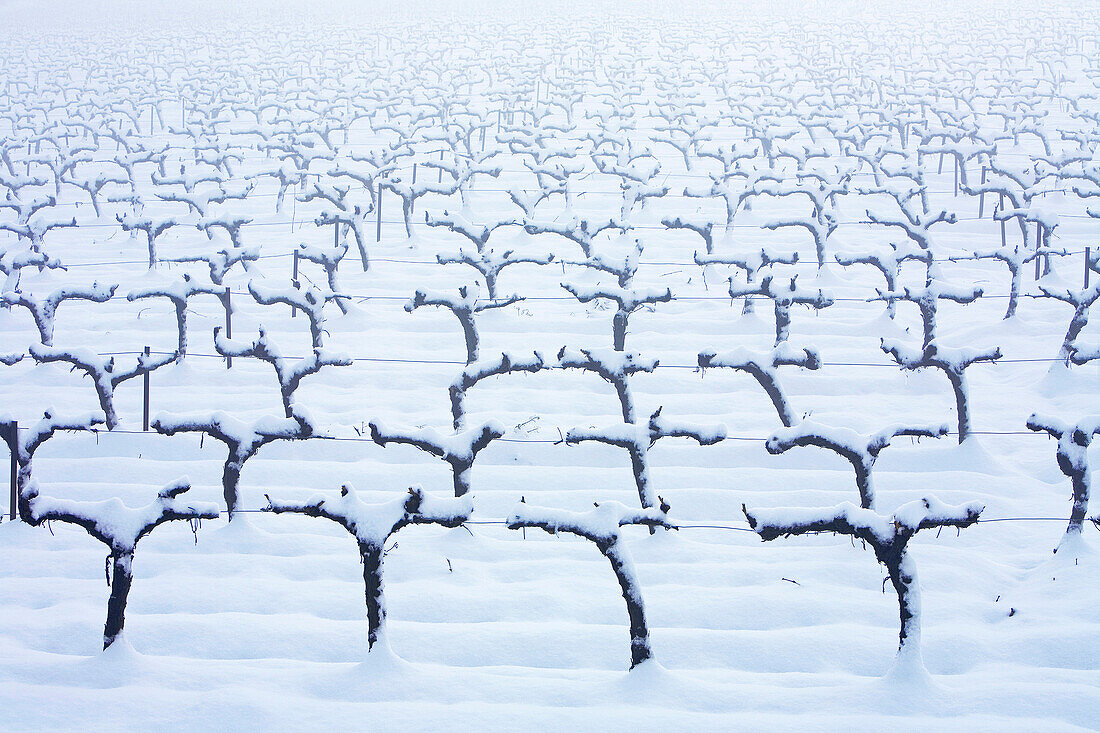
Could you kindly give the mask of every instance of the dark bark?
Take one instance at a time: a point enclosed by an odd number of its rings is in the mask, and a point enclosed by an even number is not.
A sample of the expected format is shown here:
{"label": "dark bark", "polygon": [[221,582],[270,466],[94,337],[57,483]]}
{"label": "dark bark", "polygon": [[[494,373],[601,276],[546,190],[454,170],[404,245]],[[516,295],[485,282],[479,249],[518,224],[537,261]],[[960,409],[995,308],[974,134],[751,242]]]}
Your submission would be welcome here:
{"label": "dark bark", "polygon": [[786,303],[776,300],[774,304],[775,330],[776,337],[774,347],[789,339],[790,315],[790,303]]}
{"label": "dark bark", "polygon": [[615,389],[619,401],[624,422],[630,423],[634,423],[635,419],[635,410],[632,396],[627,379],[625,375],[621,378],[616,378],[608,379]]}
{"label": "dark bark", "polygon": [[1081,534],[1084,522],[1086,518],[1090,496],[1090,477],[1087,469],[1083,471],[1074,471],[1071,475],[1071,480],[1073,492],[1073,500],[1069,522],[1065,534]]}
{"label": "dark bark", "polygon": [[[362,266],[364,272],[369,271],[369,258],[360,224],[356,221],[348,221],[347,223],[356,241],[357,247],[360,253]],[[338,301],[337,301],[340,306],[342,311],[346,313],[345,307]],[[330,273],[330,284],[334,279],[332,273]],[[337,290],[333,285],[332,290]],[[333,268],[333,273],[335,272],[335,268]]]}
{"label": "dark bark", "polygon": [[613,317],[613,347],[615,351],[625,351],[625,341],[629,316],[629,312],[621,308],[616,311]]}
{"label": "dark bark", "polygon": [[454,311],[460,322],[463,330],[466,348],[466,363],[470,364],[478,360],[479,356],[479,335],[473,317],[472,311],[463,311],[465,312]]}
{"label": "dark bark", "polygon": [[919,645],[920,631],[920,607],[919,586],[912,561],[907,554],[907,544],[920,530],[947,527],[966,528],[978,521],[982,509],[970,505],[957,515],[925,518],[914,527],[894,522],[892,535],[885,540],[868,527],[850,523],[844,513],[833,516],[824,515],[819,518],[798,523],[764,524],[742,504],[743,510],[751,528],[765,541],[791,536],[829,532],[859,539],[872,548],[878,562],[884,566],[897,595],[899,607],[899,653],[909,645]]}
{"label": "dark bark", "polygon": [[132,583],[132,567],[133,556],[132,552],[114,552],[110,555],[111,567],[111,590],[108,602],[106,623],[104,628],[103,649],[106,649],[114,643],[123,631],[125,620],[124,616],[129,593]]}
{"label": "dark bark", "polygon": [[[468,518],[473,506],[468,504],[451,513],[433,514],[422,514],[423,494],[419,488],[412,488],[403,501],[403,514],[390,526],[375,526],[374,521],[393,517],[388,508],[380,504],[383,514],[367,515],[366,521],[360,511],[343,509],[334,503],[333,509],[323,499],[307,504],[273,502],[268,496],[268,506],[263,510],[279,514],[289,512],[328,519],[340,525],[356,539],[361,562],[363,566],[364,594],[368,624],[368,652],[379,642],[384,643],[384,632],[387,613],[384,596],[383,567],[385,553],[384,546],[388,539],[406,526],[417,524],[431,524],[449,528],[460,527]],[[347,496],[352,489],[345,485],[341,490],[341,496]]]}
{"label": "dark bark", "polygon": [[453,430],[457,430],[461,429],[466,414],[465,407],[466,386],[458,384],[452,384],[449,388],[448,393],[450,398]]}
{"label": "dark bark", "polygon": [[1094,435],[1100,433],[1100,423],[1090,420],[1072,426],[1032,415],[1027,422],[1027,427],[1034,431],[1043,431],[1058,440],[1056,459],[1060,471],[1071,480],[1072,492],[1072,504],[1070,517],[1064,536],[1080,535],[1087,517],[1088,505],[1090,499],[1091,473],[1088,462],[1088,451]]}
{"label": "dark bark", "polygon": [[230,446],[230,456],[224,465],[222,478],[223,488],[223,496],[228,512],[228,521],[232,521],[236,514],[238,502],[238,488],[241,472],[241,465],[232,457],[236,447]]}
{"label": "dark bark", "polygon": [[1074,314],[1070,321],[1063,343],[1060,349],[1059,357],[1068,367],[1077,349],[1076,340],[1082,331],[1088,324],[1091,301],[1076,305]]}
{"label": "dark bark", "polygon": [[455,497],[461,497],[468,493],[470,489],[470,471],[472,467],[472,462],[459,460],[450,460],[453,472],[453,485]]}
{"label": "dark bark", "polygon": [[640,446],[628,446],[627,449],[631,460],[632,470],[641,506],[647,509],[653,505],[650,498],[649,483],[649,475],[647,455],[647,450]]}
{"label": "dark bark", "polygon": [[907,564],[907,543],[910,536],[896,535],[894,541],[887,543],[870,543],[879,562],[886,568],[889,579],[897,595],[899,606],[899,651],[905,648],[908,642],[919,642],[920,627],[919,608],[919,587],[913,574],[904,569]]}
{"label": "dark bark", "polygon": [[787,399],[779,384],[775,374],[767,370],[762,369],[758,365],[750,363],[744,367],[744,371],[748,372],[760,385],[766,392],[775,408],[782,423],[785,427],[791,427],[794,423],[795,419]]}
{"label": "dark bark", "polygon": [[626,562],[618,550],[618,537],[609,539],[602,539],[595,542],[600,551],[608,560],[614,572],[621,589],[622,596],[626,604],[629,620],[629,629],[631,641],[631,669],[650,658],[652,654],[649,642],[648,632],[640,589],[634,585],[632,576],[624,570]]}
{"label": "dark bark", "polygon": [[966,381],[963,371],[949,368],[942,368],[951,385],[955,398],[958,422],[958,441],[961,445],[970,435],[970,420]]}
{"label": "dark bark", "polygon": [[1021,269],[1018,263],[1005,261],[1010,273],[1010,290],[1008,300],[1008,304],[1004,318],[1006,320],[1014,317],[1017,307],[1021,281]]}
{"label": "dark bark", "polygon": [[616,528],[593,528],[589,522],[582,520],[576,522],[556,516],[552,519],[512,514],[507,523],[508,529],[538,528],[556,536],[560,532],[570,533],[594,543],[610,564],[618,582],[627,608],[631,641],[631,669],[652,656],[641,591],[636,581],[626,548],[619,546],[619,528],[628,525],[645,525],[653,529],[659,526],[669,529],[675,529],[668,522],[664,513],[668,507],[662,502],[661,515],[639,516],[620,515]]}
{"label": "dark bark", "polygon": [[386,612],[383,591],[383,546],[370,542],[358,541],[360,557],[363,567],[363,575],[365,586],[365,595],[368,623],[368,652],[377,641],[384,627]]}

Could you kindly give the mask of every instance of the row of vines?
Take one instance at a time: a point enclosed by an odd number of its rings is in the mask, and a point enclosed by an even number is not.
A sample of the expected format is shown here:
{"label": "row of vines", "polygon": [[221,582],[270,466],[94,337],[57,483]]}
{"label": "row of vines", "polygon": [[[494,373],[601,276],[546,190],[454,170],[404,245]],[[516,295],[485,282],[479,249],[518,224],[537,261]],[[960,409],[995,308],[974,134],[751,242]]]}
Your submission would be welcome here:
{"label": "row of vines", "polygon": [[[6,77],[0,88],[0,357],[6,400],[38,410],[0,419],[14,461],[13,498],[23,522],[76,524],[108,547],[111,584],[104,648],[122,634],[137,542],[162,524],[257,510],[329,519],[353,535],[362,561],[370,645],[384,638],[383,557],[387,539],[409,524],[463,525],[477,512],[475,462],[496,441],[529,442],[469,399],[486,385],[553,371],[598,377],[613,393],[618,414],[606,425],[582,415],[542,443],[610,445],[630,464],[637,504],[600,500],[587,512],[548,506],[528,490],[503,522],[588,539],[610,563],[628,609],[632,667],[651,657],[642,593],[621,533],[640,524],[652,534],[678,528],[670,505],[651,473],[650,452],[667,437],[710,446],[738,436],[728,426],[680,416],[635,394],[638,375],[728,370],[746,377],[732,401],[763,393],[774,410],[768,453],[810,446],[839,454],[854,470],[852,501],[830,507],[742,508],[747,526],[765,541],[815,532],[859,538],[884,568],[899,602],[899,660],[920,664],[919,584],[908,544],[921,531],[968,527],[981,520],[982,502],[948,505],[929,494],[893,507],[881,506],[872,479],[877,458],[898,437],[967,441],[983,430],[971,405],[967,373],[1042,360],[1056,376],[1097,368],[1100,334],[1089,327],[1090,310],[1100,296],[1100,126],[1098,38],[1054,12],[1026,28],[987,22],[954,30],[870,19],[861,31],[827,20],[811,29],[764,19],[640,28],[623,17],[621,27],[460,22],[447,33],[428,23],[384,27],[371,33],[332,27],[318,50],[315,30],[184,43],[152,31],[109,50],[27,34],[0,41]],[[34,455],[58,432],[100,430],[125,434],[140,427],[167,436],[193,432],[225,446],[219,502],[191,501],[188,481],[173,482],[144,507],[60,497],[38,481]],[[261,507],[242,504],[244,467],[269,445],[344,437],[412,447],[448,465],[452,489],[414,487],[385,503],[362,502],[350,484],[303,499],[269,496]],[[784,388],[787,374],[872,365],[937,373],[954,409],[933,421],[882,419],[869,431],[820,421]],[[375,413],[355,424],[311,411],[300,389],[319,376],[351,389],[357,363],[440,364],[454,371],[445,393],[419,395],[448,419],[434,425],[393,425]],[[282,405],[277,414],[161,411],[152,416],[119,409],[116,400],[170,372],[211,356],[226,360],[226,373],[260,363],[274,379],[254,386],[257,403]],[[1088,521],[1090,442],[1100,431],[1100,414],[1034,415],[1015,429],[1053,436],[1051,456],[1073,488],[1063,545],[1081,535]],[[400,303],[409,325],[433,309],[454,318],[455,338],[441,337],[435,359],[405,359],[362,336],[363,310],[376,301]],[[1022,324],[1054,312],[1064,335],[1057,353],[1006,354],[1000,346],[954,342],[943,330],[944,312],[953,321]],[[852,365],[832,359],[802,333],[840,306],[881,328],[880,349]],[[718,324],[766,324],[767,333],[729,329],[739,342],[667,357],[652,345],[673,341],[662,314]],[[540,332],[540,309],[564,306],[583,315],[557,348],[487,348],[501,335]],[[22,394],[23,384],[54,381],[61,410],[48,393]]]}

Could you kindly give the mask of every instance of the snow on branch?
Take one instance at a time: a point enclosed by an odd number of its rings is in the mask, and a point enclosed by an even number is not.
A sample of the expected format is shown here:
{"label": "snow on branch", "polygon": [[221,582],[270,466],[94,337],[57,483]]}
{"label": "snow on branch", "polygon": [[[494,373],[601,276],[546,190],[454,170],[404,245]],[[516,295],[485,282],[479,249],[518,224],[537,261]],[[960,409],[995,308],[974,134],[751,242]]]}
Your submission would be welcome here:
{"label": "snow on branch", "polygon": [[771,230],[782,228],[799,227],[807,230],[813,238],[818,264],[818,269],[821,270],[825,266],[827,241],[837,229],[838,223],[835,215],[827,211],[818,216],[811,216],[803,218],[792,218],[774,219],[762,224],[764,228]]}
{"label": "snow on branch", "polygon": [[28,521],[30,507],[23,498],[23,491],[33,484],[32,460],[38,449],[59,431],[95,431],[97,425],[105,424],[105,417],[102,412],[90,412],[59,415],[51,408],[44,412],[43,418],[26,430],[21,437],[13,428],[18,424],[5,416],[0,416],[0,439],[4,440],[17,463],[16,486],[19,492],[18,507],[19,515],[24,521]]}
{"label": "snow on branch", "polygon": [[466,414],[465,401],[467,391],[481,381],[494,376],[516,373],[534,373],[546,368],[545,358],[537,350],[530,356],[518,356],[506,351],[497,358],[482,360],[468,364],[449,387],[449,392],[454,430],[460,430],[464,427]]}
{"label": "snow on branch", "polygon": [[176,354],[160,355],[139,355],[134,366],[124,370],[119,370],[114,357],[102,356],[88,349],[64,349],[56,347],[32,344],[29,349],[31,355],[39,364],[48,363],[69,363],[73,369],[82,371],[91,379],[96,390],[101,409],[105,415],[107,427],[112,430],[118,426],[119,421],[114,405],[114,392],[118,385],[143,374],[154,371],[174,361]]}
{"label": "snow on branch", "polygon": [[879,215],[866,210],[866,215],[869,222],[873,224],[901,229],[909,239],[922,249],[928,250],[932,249],[933,239],[931,228],[941,223],[954,224],[958,221],[956,215],[942,210],[934,215],[915,210],[908,202],[898,202],[904,216],[899,218]]}
{"label": "snow on branch", "polygon": [[450,528],[458,527],[468,520],[473,510],[472,497],[444,498],[428,495],[418,486],[411,487],[406,496],[379,504],[367,504],[361,501],[353,487],[344,484],[337,496],[317,494],[304,502],[274,500],[265,494],[268,503],[264,510],[277,514],[294,513],[327,519],[340,525],[356,539],[363,569],[368,625],[368,652],[379,642],[385,645],[385,622],[387,613],[383,590],[383,563],[386,541],[399,530],[410,525],[432,524]]}
{"label": "snow on branch", "polygon": [[169,436],[185,432],[195,432],[207,435],[225,444],[227,448],[227,457],[223,465],[222,485],[224,498],[231,522],[239,507],[239,485],[241,473],[246,462],[264,446],[279,440],[302,440],[315,436],[316,428],[307,414],[297,407],[292,416],[285,418],[266,416],[247,423],[220,411],[190,416],[162,413],[153,418],[151,426],[157,432]]}
{"label": "snow on branch", "polygon": [[1046,296],[1071,305],[1074,309],[1057,358],[1068,366],[1071,362],[1078,365],[1082,365],[1100,356],[1100,349],[1085,350],[1078,347],[1077,340],[1088,323],[1090,307],[1100,298],[1100,281],[1090,287],[1080,290],[1073,290],[1049,287],[1043,283],[1038,286]]}
{"label": "snow on branch", "polygon": [[[706,278],[706,266],[718,264],[734,266],[744,271],[746,276],[746,282],[751,286],[756,280],[757,274],[762,270],[774,264],[783,264],[794,265],[800,260],[797,252],[785,255],[767,247],[762,247],[758,252],[752,251],[741,254],[702,255],[698,252],[694,253],[694,263],[703,268],[704,285]],[[748,315],[754,313],[753,299],[746,296],[741,314]]]}
{"label": "snow on branch", "polygon": [[246,272],[250,272],[250,263],[259,260],[260,250],[257,246],[251,248],[243,248],[223,249],[216,252],[170,258],[162,258],[160,262],[174,262],[178,263],[195,262],[205,262],[209,269],[211,282],[220,286],[224,286],[224,277],[234,265],[239,263]]}
{"label": "snow on branch", "polygon": [[[309,245],[305,243],[300,243],[295,251],[298,258],[319,265],[325,272],[328,289],[334,293],[339,293],[341,289],[337,282],[337,271],[340,263],[348,251],[348,244],[345,238],[327,246]],[[347,314],[349,299],[345,296],[338,296],[333,298],[342,313]]]}
{"label": "snow on branch", "polygon": [[755,351],[743,347],[722,353],[707,351],[701,352],[698,356],[698,364],[701,370],[714,367],[744,371],[754,378],[765,391],[771,400],[783,425],[788,428],[795,424],[796,417],[787,397],[780,384],[777,369],[782,366],[795,366],[815,371],[821,367],[821,359],[816,351],[808,348],[798,349],[785,340],[769,351]]}
{"label": "snow on branch", "polygon": [[61,228],[74,228],[78,225],[75,217],[65,218],[51,211],[51,215],[43,214],[32,221],[23,221],[19,223],[0,222],[0,231],[8,231],[22,239],[26,239],[31,247],[41,247],[45,236],[51,230]]}
{"label": "snow on branch", "polygon": [[635,419],[633,399],[629,389],[629,378],[639,372],[652,373],[660,363],[655,359],[645,359],[636,353],[603,349],[572,349],[562,346],[557,355],[559,368],[579,369],[595,373],[613,386],[619,399],[624,422],[633,423]]}
{"label": "snow on branch", "polygon": [[613,317],[613,349],[621,352],[625,350],[625,341],[630,315],[643,306],[669,302],[674,298],[670,289],[603,286],[589,286],[570,283],[561,283],[561,287],[568,291],[582,303],[587,303],[596,299],[610,300],[616,304],[617,310]]}
{"label": "snow on branch", "polygon": [[626,605],[629,619],[631,644],[631,669],[652,657],[642,596],[634,566],[626,547],[620,542],[622,526],[643,525],[652,528],[660,527],[675,529],[668,521],[665,510],[653,508],[639,510],[614,502],[595,503],[595,508],[586,512],[576,512],[528,505],[521,500],[514,508],[507,520],[508,529],[539,528],[551,534],[563,532],[575,535],[594,543],[610,564],[618,582]]}
{"label": "snow on branch", "polygon": [[490,237],[499,227],[514,226],[520,224],[514,219],[504,219],[495,221],[485,225],[477,225],[461,214],[451,214],[445,209],[441,215],[429,215],[426,222],[430,227],[443,227],[454,233],[464,237],[474,245],[478,253],[483,253]]}
{"label": "snow on branch", "polygon": [[[513,248],[499,252],[490,246],[471,252],[461,247],[456,255],[437,255],[437,263],[442,264],[463,264],[472,267],[481,274],[490,300],[494,301],[498,300],[498,281],[500,273],[505,268],[520,263],[546,265],[554,260],[554,255],[550,253],[528,255],[518,254]],[[519,298],[514,295],[510,298]]]}
{"label": "snow on branch", "polygon": [[130,291],[126,296],[128,301],[158,297],[163,297],[171,301],[175,309],[178,337],[175,361],[180,361],[186,356],[187,344],[187,312],[188,300],[193,296],[203,294],[213,295],[221,299],[225,292],[223,288],[199,284],[192,281],[191,275],[185,273],[181,278],[168,283],[140,288]]}
{"label": "snow on branch", "polygon": [[0,252],[0,271],[4,276],[4,280],[0,288],[0,294],[18,291],[23,268],[37,267],[40,273],[47,269],[55,269],[66,270],[60,260],[47,254],[42,248],[40,244],[35,243],[24,249],[13,247],[6,248]]}
{"label": "snow on branch", "polygon": [[56,521],[77,525],[108,547],[111,570],[110,583],[111,587],[103,638],[103,649],[108,648],[123,633],[127,600],[133,579],[132,564],[136,547],[140,539],[162,524],[171,521],[197,522],[203,519],[218,519],[219,510],[216,504],[188,501],[181,496],[192,488],[185,477],[163,487],[152,502],[140,508],[130,508],[116,498],[99,501],[75,501],[40,495],[36,483],[32,481],[22,490],[21,499],[27,508],[25,519],[35,527],[47,521]]}
{"label": "snow on branch", "polygon": [[911,302],[918,306],[923,324],[923,342],[918,349],[895,339],[881,338],[881,348],[904,370],[935,368],[943,372],[949,381],[955,397],[958,420],[959,443],[963,442],[970,434],[970,421],[968,391],[964,371],[975,363],[996,361],[1002,357],[1000,348],[989,349],[971,348],[952,348],[941,346],[937,338],[937,314],[940,300],[947,300],[966,305],[982,296],[983,290],[977,286],[954,287],[937,280],[937,267],[929,267],[925,288],[905,288],[900,292],[879,292],[878,296],[868,300],[901,301]]}
{"label": "snow on branch", "polygon": [[[968,255],[964,255],[949,257],[949,261],[975,260],[990,259],[999,261],[1005,265],[1009,271],[1010,277],[1010,282],[1008,304],[1004,319],[1010,319],[1015,315],[1018,304],[1024,265],[1050,252],[1040,252],[1026,253],[1021,245],[1017,244],[1012,246],[1004,245],[995,248],[979,249],[974,250]],[[889,289],[894,290],[896,285],[890,285]]]}
{"label": "snow on branch", "polygon": [[[889,242],[890,250],[868,251],[866,247],[835,253],[834,258],[841,266],[848,267],[857,264],[864,264],[872,266],[882,274],[886,282],[886,292],[896,291],[902,263],[909,261],[920,261],[930,266],[932,259],[932,252],[921,249],[911,242]],[[896,311],[896,301],[890,300],[887,304],[887,313],[890,318],[894,318]],[[1014,308],[1014,301],[1010,301],[1010,308]]]}
{"label": "snow on branch", "polygon": [[984,506],[977,502],[954,506],[944,504],[932,496],[903,504],[890,516],[846,502],[831,508],[784,508],[743,510],[751,528],[765,541],[805,534],[829,532],[857,537],[873,545],[887,546],[901,540],[906,542],[919,531],[944,527],[968,527],[976,522]]}
{"label": "snow on branch", "polygon": [[885,567],[898,598],[900,623],[897,663],[913,665],[923,669],[920,651],[921,608],[920,603],[920,588],[915,564],[907,551],[909,541],[920,531],[947,527],[966,528],[977,522],[984,506],[976,502],[955,506],[947,505],[931,496],[902,505],[890,516],[848,503],[825,509],[782,508],[749,510],[743,504],[742,508],[751,528],[765,541],[806,534],[831,533],[858,538],[871,547],[879,563]]}
{"label": "snow on branch", "polygon": [[376,420],[369,423],[370,434],[373,441],[383,447],[391,443],[409,445],[442,459],[452,467],[455,496],[460,497],[468,493],[471,487],[470,472],[478,454],[494,440],[503,436],[506,431],[498,421],[491,420],[476,428],[461,430],[448,437],[431,428],[390,430],[380,421]]}
{"label": "snow on branch", "polygon": [[195,224],[195,228],[207,234],[208,239],[211,235],[211,229],[220,228],[226,232],[234,249],[241,249],[243,245],[241,238],[241,229],[253,222],[253,218],[247,217],[223,215],[216,217],[204,214]]}
{"label": "snow on branch", "polygon": [[664,418],[661,414],[663,408],[659,407],[650,417],[646,425],[627,422],[596,428],[572,428],[567,432],[565,440],[568,446],[587,441],[603,443],[626,450],[630,456],[633,474],[640,502],[643,507],[648,508],[663,503],[650,484],[648,453],[658,440],[668,437],[691,438],[705,447],[726,439],[725,425],[705,426]]}
{"label": "snow on branch", "polygon": [[29,428],[16,447],[18,459],[21,466],[29,466],[36,451],[59,431],[94,431],[96,426],[106,424],[106,416],[99,411],[59,415],[51,408],[44,411],[43,418]]}
{"label": "snow on branch", "polygon": [[501,300],[479,300],[472,287],[465,284],[459,288],[457,297],[449,294],[430,290],[417,290],[413,297],[404,306],[405,311],[411,313],[419,307],[428,306],[442,307],[451,311],[458,320],[463,330],[467,353],[466,358],[467,364],[472,364],[478,360],[480,338],[475,319],[476,314],[487,310],[505,307],[523,299],[519,295],[513,295]]}
{"label": "snow on branch", "polygon": [[313,348],[321,348],[323,338],[325,317],[323,311],[325,305],[340,296],[332,291],[323,291],[309,284],[303,288],[301,283],[292,280],[290,287],[277,288],[262,285],[254,279],[249,281],[248,290],[257,302],[263,305],[279,303],[300,309],[305,313],[310,324]]}
{"label": "snow on branch", "polygon": [[220,327],[214,329],[215,348],[220,355],[230,357],[253,357],[271,365],[275,371],[279,384],[285,415],[288,419],[295,415],[295,392],[304,377],[315,374],[327,366],[349,366],[353,363],[349,356],[334,353],[315,347],[310,356],[299,359],[289,359],[283,356],[269,338],[261,325],[257,339],[248,344],[244,344],[225,338]]}
{"label": "snow on branch", "polygon": [[713,235],[714,222],[692,221],[679,216],[675,218],[663,218],[660,223],[668,229],[684,229],[696,233],[703,239],[708,256],[713,253],[714,246]]}
{"label": "snow on branch", "polygon": [[765,446],[769,453],[778,454],[797,446],[814,446],[830,450],[838,454],[851,464],[855,472],[856,483],[863,508],[871,509],[875,508],[875,495],[872,478],[872,469],[881,451],[890,444],[893,438],[903,436],[936,438],[947,434],[949,427],[945,424],[930,426],[912,426],[892,425],[872,434],[863,434],[851,429],[823,425],[810,420],[804,420],[794,426],[776,431],[767,441]]}
{"label": "snow on branch", "polygon": [[1100,433],[1100,416],[1091,416],[1072,424],[1051,417],[1032,414],[1025,425],[1033,431],[1046,433],[1057,440],[1057,463],[1061,472],[1072,481],[1072,506],[1068,525],[1059,547],[1068,540],[1080,535],[1086,517],[1090,495],[1091,473],[1088,463],[1088,449],[1094,437]]}
{"label": "snow on branch", "polygon": [[458,191],[465,184],[465,180],[455,180],[449,183],[435,183],[405,184],[400,176],[392,175],[382,178],[379,182],[382,187],[392,192],[401,199],[403,216],[407,237],[411,239],[415,236],[412,227],[412,217],[416,200],[430,193],[445,195],[451,195]]}
{"label": "snow on branch", "polygon": [[595,238],[601,233],[607,230],[616,229],[624,232],[630,229],[630,225],[620,220],[610,219],[596,223],[574,217],[569,221],[565,222],[553,221],[535,221],[529,220],[524,222],[524,229],[528,235],[547,234],[555,234],[575,243],[580,247],[585,257],[591,257],[593,253],[592,249]]}
{"label": "snow on branch", "polygon": [[810,289],[797,285],[797,276],[791,278],[787,287],[773,285],[773,276],[767,275],[754,287],[751,283],[743,286],[733,283],[733,277],[729,279],[729,294],[731,298],[751,296],[762,296],[772,300],[775,323],[776,338],[774,344],[778,347],[789,339],[792,305],[804,305],[818,311],[834,304],[833,298],[820,289]]}
{"label": "snow on branch", "polygon": [[156,240],[159,236],[172,227],[181,224],[177,219],[169,217],[150,218],[141,216],[133,211],[128,211],[115,216],[124,231],[129,232],[140,231],[145,233],[147,241],[148,253],[148,264],[150,270],[155,268],[157,260],[156,251]]}
{"label": "snow on branch", "polygon": [[97,283],[87,286],[77,286],[60,288],[41,298],[24,293],[10,291],[4,292],[0,298],[7,305],[17,305],[26,308],[32,316],[39,333],[41,343],[46,346],[52,346],[55,324],[55,317],[58,306],[66,300],[86,300],[98,303],[106,302],[112,297],[118,286],[114,284],[105,287]]}

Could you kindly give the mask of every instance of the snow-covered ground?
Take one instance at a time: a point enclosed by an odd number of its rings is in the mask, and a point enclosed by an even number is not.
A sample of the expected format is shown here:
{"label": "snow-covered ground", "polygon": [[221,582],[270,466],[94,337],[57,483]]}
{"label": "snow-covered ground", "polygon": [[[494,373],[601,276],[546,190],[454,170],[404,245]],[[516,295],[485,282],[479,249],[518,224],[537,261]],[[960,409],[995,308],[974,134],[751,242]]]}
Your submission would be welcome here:
{"label": "snow-covered ground", "polygon": [[[685,7],[470,4],[350,7],[289,3],[223,8],[188,1],[161,8],[124,4],[5,8],[0,97],[3,298],[0,357],[0,415],[27,441],[44,412],[81,419],[103,409],[91,378],[136,374],[113,388],[113,429],[55,433],[22,465],[25,508],[99,516],[102,534],[130,537],[166,507],[220,510],[218,520],[169,521],[115,553],[134,552],[124,634],[102,652],[111,551],[72,522],[0,522],[0,729],[306,729],[358,725],[380,730],[561,728],[1094,730],[1100,703],[1100,538],[1092,521],[1064,540],[1073,502],[1051,436],[1027,427],[1033,414],[1084,427],[1064,466],[1088,480],[1090,430],[1100,412],[1099,328],[1086,324],[1065,351],[1073,306],[1043,293],[1085,298],[1086,246],[1097,256],[1099,17],[1095,8],[938,3],[925,7],[781,4],[759,10],[690,3]],[[876,539],[916,529],[902,567],[919,573],[919,645],[898,661],[899,599],[866,540],[828,533],[760,541],[744,512],[768,524],[843,518]],[[370,651],[361,552],[370,540],[383,542],[386,621]],[[631,621],[611,563],[620,551],[642,600],[652,657],[631,670]],[[278,436],[241,461],[237,512],[229,523],[222,483],[227,440],[255,432]],[[1023,263],[1015,316],[1004,262],[958,258],[1000,248],[1007,258],[1032,256],[1042,228],[1052,270],[1036,282],[1033,261]],[[873,445],[873,490],[860,495],[852,463],[830,448],[782,444],[812,433],[838,444]],[[942,366],[903,371],[898,360],[966,362],[970,436],[960,444],[956,400]],[[497,225],[480,240],[484,262],[504,265],[492,300],[473,266],[436,260],[477,252],[481,227]],[[333,216],[359,227],[369,270],[349,229],[334,282],[317,261],[333,253]],[[893,291],[875,268],[836,259],[909,254]],[[36,326],[31,310],[61,288],[87,291]],[[140,351],[151,347],[151,430],[143,432]],[[314,504],[317,495],[351,524],[265,509]],[[1003,231],[983,182],[1019,196]],[[873,442],[872,435],[898,425],[947,435]],[[293,384],[287,370],[312,353],[331,362]],[[220,252],[257,258],[216,273],[200,260]],[[712,226],[712,256],[748,265],[705,264],[706,239],[681,225]],[[186,355],[178,357],[177,312],[168,294],[186,303]],[[773,302],[792,297],[788,328],[777,336]],[[732,222],[715,187],[746,194]],[[141,221],[173,224],[155,239],[155,269]],[[14,267],[14,259],[45,254],[65,267]],[[937,296],[931,353],[920,313]],[[184,476],[191,491],[157,500],[157,492]],[[418,195],[406,229],[399,194]],[[399,524],[431,515],[463,526]],[[614,315],[631,310],[616,352]],[[204,433],[169,429],[215,417]],[[230,288],[232,338],[225,332],[224,288]],[[828,233],[819,267],[812,229]],[[966,160],[957,194],[953,153]]]}

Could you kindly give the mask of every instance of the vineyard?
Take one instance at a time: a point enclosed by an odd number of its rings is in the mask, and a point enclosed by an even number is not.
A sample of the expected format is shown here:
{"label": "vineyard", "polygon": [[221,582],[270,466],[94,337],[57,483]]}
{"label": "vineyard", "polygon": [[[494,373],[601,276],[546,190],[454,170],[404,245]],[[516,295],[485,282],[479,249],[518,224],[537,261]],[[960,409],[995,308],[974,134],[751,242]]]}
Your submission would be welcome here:
{"label": "vineyard", "polygon": [[0,9],[0,422],[12,473],[0,533],[0,727],[7,729],[314,729],[363,721],[376,728],[852,728],[1094,729],[1100,700],[1098,516],[1088,497],[1100,426],[1100,329],[1088,317],[1100,294],[1100,13],[1096,6],[782,4],[752,8],[721,4],[510,7],[502,3],[222,6],[191,0],[160,7],[126,3]]}

